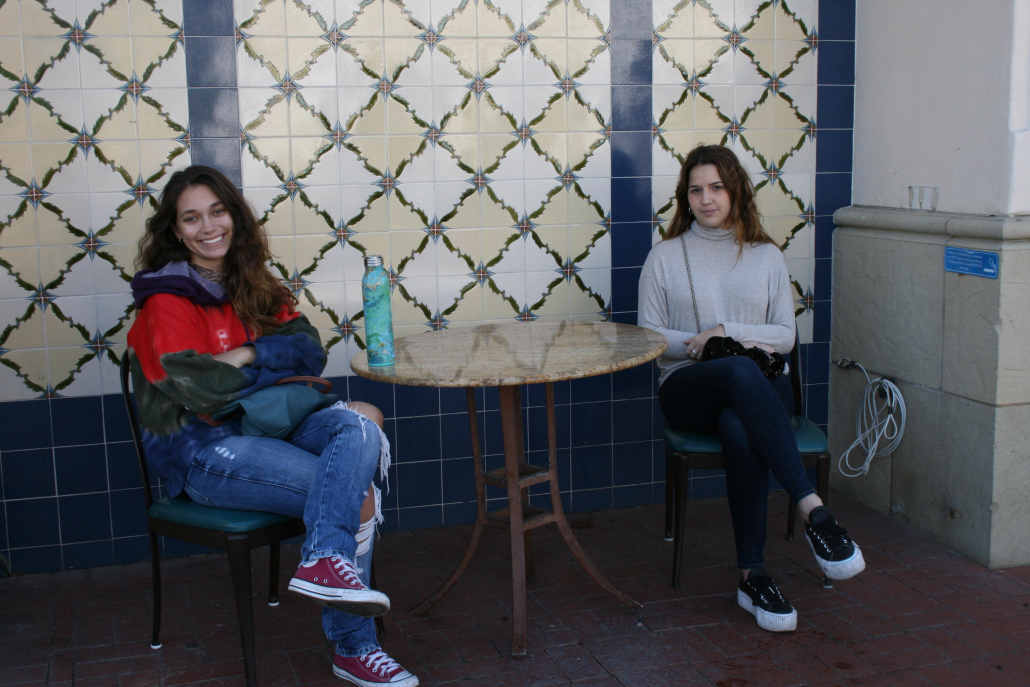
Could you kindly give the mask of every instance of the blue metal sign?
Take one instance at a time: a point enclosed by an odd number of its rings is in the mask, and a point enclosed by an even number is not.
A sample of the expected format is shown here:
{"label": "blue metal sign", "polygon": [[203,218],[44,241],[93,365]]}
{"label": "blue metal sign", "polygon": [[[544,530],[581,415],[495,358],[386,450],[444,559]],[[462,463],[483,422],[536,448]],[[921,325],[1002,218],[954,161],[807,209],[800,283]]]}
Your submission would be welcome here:
{"label": "blue metal sign", "polygon": [[999,269],[999,257],[997,253],[977,250],[953,247],[945,247],[945,270],[962,274],[966,274],[994,279],[998,279]]}

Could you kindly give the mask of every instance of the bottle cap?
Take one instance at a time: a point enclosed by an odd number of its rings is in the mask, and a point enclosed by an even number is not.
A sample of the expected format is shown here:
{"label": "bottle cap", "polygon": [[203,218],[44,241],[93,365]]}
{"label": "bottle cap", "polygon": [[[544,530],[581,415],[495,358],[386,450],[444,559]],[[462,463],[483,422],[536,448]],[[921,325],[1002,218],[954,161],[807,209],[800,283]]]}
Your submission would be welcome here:
{"label": "bottle cap", "polygon": [[379,255],[368,255],[364,257],[364,265],[366,268],[373,267],[382,266],[384,263],[383,257]]}

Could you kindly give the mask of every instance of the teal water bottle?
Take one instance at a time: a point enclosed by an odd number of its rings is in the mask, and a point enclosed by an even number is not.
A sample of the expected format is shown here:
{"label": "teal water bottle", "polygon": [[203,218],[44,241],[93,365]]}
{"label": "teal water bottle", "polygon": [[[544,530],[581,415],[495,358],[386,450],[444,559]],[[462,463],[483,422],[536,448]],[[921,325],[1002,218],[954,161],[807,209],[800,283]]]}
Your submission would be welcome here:
{"label": "teal water bottle", "polygon": [[395,363],[394,342],[390,296],[391,292],[389,275],[383,266],[383,256],[372,255],[364,257],[365,271],[362,281],[362,289],[368,362],[370,367],[391,365]]}

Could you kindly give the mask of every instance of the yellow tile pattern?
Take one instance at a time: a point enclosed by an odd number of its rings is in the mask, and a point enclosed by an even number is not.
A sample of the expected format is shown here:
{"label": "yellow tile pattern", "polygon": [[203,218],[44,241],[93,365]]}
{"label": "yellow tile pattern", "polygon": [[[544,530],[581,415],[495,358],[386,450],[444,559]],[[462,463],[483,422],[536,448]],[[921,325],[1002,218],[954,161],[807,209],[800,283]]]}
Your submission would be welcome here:
{"label": "yellow tile pattern", "polygon": [[88,395],[117,392],[116,357],[122,351],[131,315],[129,288],[133,257],[152,193],[159,191],[170,170],[189,164],[185,64],[180,26],[153,0],[54,2],[7,0],[0,5],[0,89],[6,96],[0,99],[0,400],[59,395]]}
{"label": "yellow tile pattern", "polygon": [[[514,17],[489,0],[422,3],[381,0],[351,5],[274,0],[254,4],[252,14],[236,16],[241,36],[237,55],[242,129],[246,135],[243,183],[277,240],[274,267],[295,289],[308,316],[318,323],[330,352],[329,374],[347,374],[347,361],[363,338],[360,295],[361,256],[381,253],[395,278],[393,309],[397,335],[468,323],[526,318],[608,317],[611,279],[593,273],[609,269],[610,164],[595,153],[608,143],[609,106],[598,107],[579,83],[610,83],[605,25],[580,0],[554,0]],[[592,179],[579,178],[593,164]]]}
{"label": "yellow tile pattern", "polygon": [[741,3],[691,0],[672,3],[655,0],[654,119],[656,176],[654,183],[655,241],[659,240],[676,209],[673,200],[676,172],[690,149],[701,143],[726,145],[735,151],[753,177],[765,229],[784,249],[794,284],[802,341],[811,341],[812,318],[808,299],[814,279],[815,97],[816,92],[815,51],[818,43],[815,31],[815,3],[804,0],[756,1],[751,15],[741,16]]}

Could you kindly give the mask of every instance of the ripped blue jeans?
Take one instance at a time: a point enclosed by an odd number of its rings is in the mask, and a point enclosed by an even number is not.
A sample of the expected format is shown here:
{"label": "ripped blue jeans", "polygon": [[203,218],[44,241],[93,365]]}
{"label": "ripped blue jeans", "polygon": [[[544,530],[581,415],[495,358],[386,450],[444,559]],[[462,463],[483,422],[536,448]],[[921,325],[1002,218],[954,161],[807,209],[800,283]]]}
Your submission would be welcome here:
{"label": "ripped blue jeans", "polygon": [[[368,586],[372,559],[372,545],[357,555],[360,511],[378,467],[384,478],[389,465],[389,443],[376,425],[340,403],[307,416],[285,440],[252,436],[223,436],[199,450],[186,477],[185,491],[197,503],[219,507],[267,511],[304,519],[307,531],[302,551],[302,563],[325,557],[339,556],[354,563],[363,582]],[[373,620],[324,607],[323,624],[327,637],[336,643],[336,651],[343,656],[361,656],[379,648]],[[380,519],[378,491],[376,517]]]}

